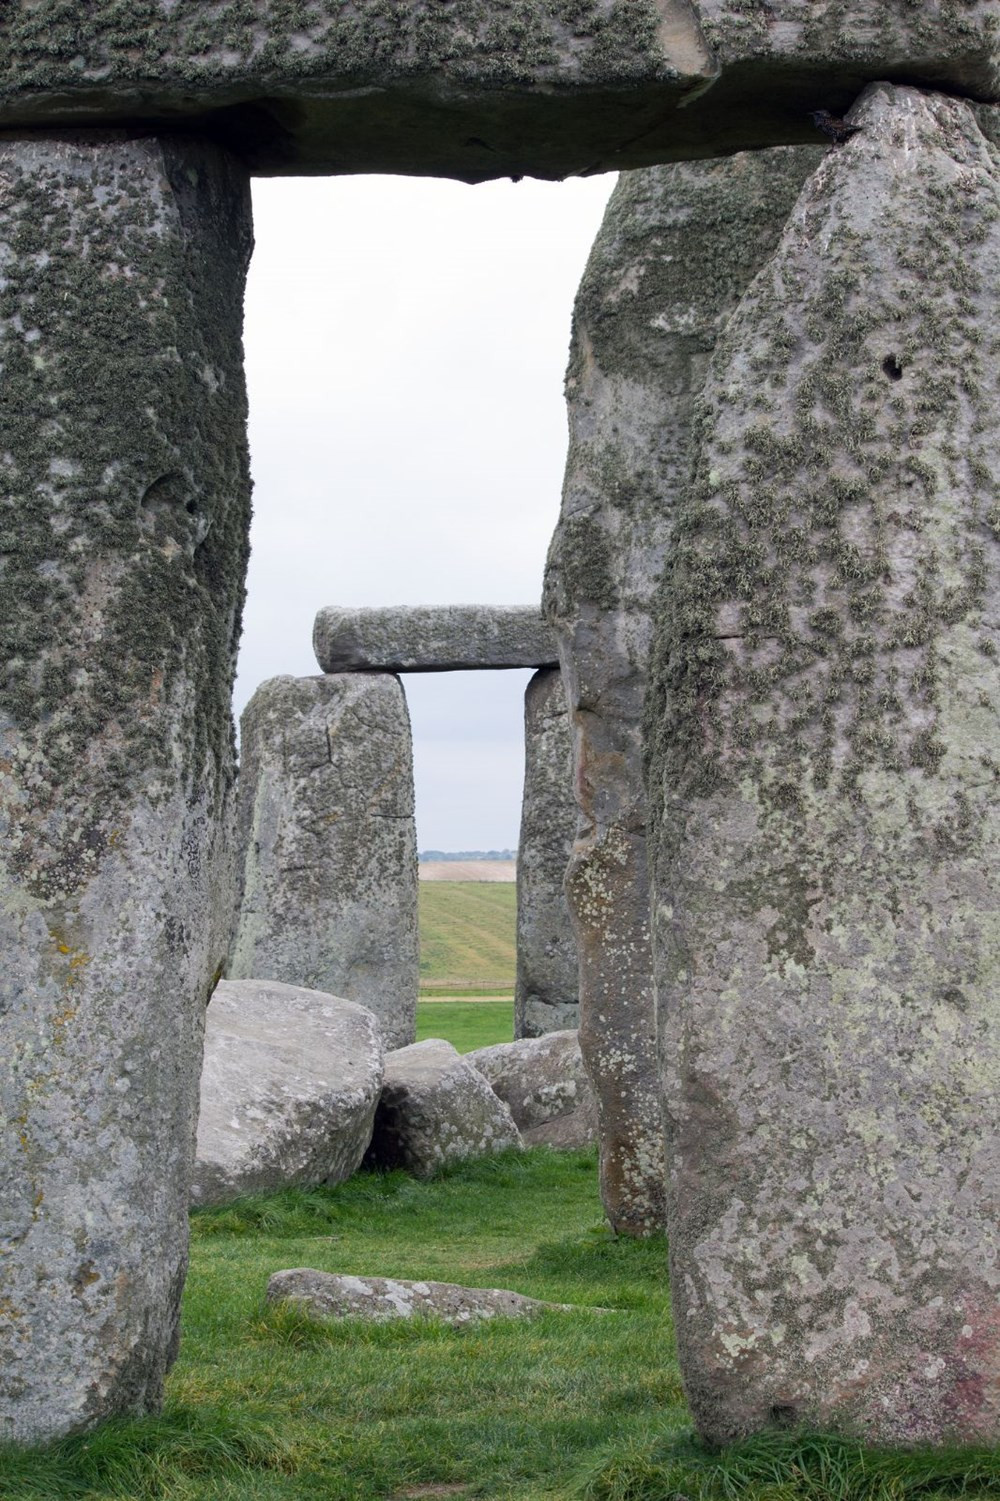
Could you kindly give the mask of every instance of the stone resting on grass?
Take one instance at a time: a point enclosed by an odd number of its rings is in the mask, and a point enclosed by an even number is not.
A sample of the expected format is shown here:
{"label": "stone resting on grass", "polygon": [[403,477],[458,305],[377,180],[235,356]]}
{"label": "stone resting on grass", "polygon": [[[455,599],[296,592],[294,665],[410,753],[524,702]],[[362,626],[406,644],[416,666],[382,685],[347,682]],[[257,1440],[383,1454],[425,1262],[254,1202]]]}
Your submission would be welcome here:
{"label": "stone resting on grass", "polygon": [[668,1134],[672,1287],[684,1380],[699,1429],[718,1441],[776,1422],[852,1431],[884,1443],[996,1441],[1000,1427],[1000,899],[1000,281],[1000,110],[884,84],[867,92],[850,117],[858,132],[807,179],[781,237],[719,338],[701,393],[690,483],[681,498],[657,618],[650,749],[659,996]]}
{"label": "stone resting on grass", "polygon": [[597,1110],[592,1083],[585,1069],[576,1030],[567,1030],[478,1049],[463,1056],[488,1081],[495,1094],[507,1105],[526,1146],[545,1145],[566,1149],[586,1146],[597,1140]]}
{"label": "stone resting on grass", "polygon": [[404,1046],[413,1039],[419,978],[418,899],[411,732],[405,698],[399,680],[388,674],[353,674],[310,678],[278,677],[260,685],[242,716],[242,760],[238,794],[238,845],[242,895],[227,973],[234,979],[272,979],[345,997],[375,1012],[388,1047]]}
{"label": "stone resting on grass", "polygon": [[456,1327],[500,1317],[525,1318],[552,1311],[579,1311],[572,1305],[553,1303],[534,1299],[508,1290],[475,1288],[434,1281],[415,1281],[325,1273],[302,1267],[274,1273],[268,1281],[266,1300],[269,1304],[292,1303],[316,1319],[362,1318],[376,1323],[415,1317],[433,1317]]}
{"label": "stone resting on grass", "polygon": [[375,1117],[372,1141],[364,1161],[367,1168],[403,1168],[419,1177],[429,1177],[449,1163],[481,1157],[523,1145],[509,1108],[498,1098],[482,1075],[460,1055],[449,1042],[430,1038],[386,1055],[383,1088]]}
{"label": "stone resting on grass", "polygon": [[357,1171],[369,1143],[383,1076],[383,1052],[377,1019],[362,1007],[331,995],[271,981],[219,982],[208,1006],[192,1201],[196,1205],[220,1204],[244,1194],[263,1193],[289,1187],[341,1182]]}

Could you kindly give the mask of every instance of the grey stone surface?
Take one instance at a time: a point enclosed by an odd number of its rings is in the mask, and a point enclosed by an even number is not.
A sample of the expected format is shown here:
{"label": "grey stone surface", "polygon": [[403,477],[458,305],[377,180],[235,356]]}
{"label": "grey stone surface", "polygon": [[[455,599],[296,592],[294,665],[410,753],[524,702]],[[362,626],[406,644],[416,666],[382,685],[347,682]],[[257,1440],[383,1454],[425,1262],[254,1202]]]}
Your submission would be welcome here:
{"label": "grey stone surface", "polygon": [[592,1085],[585,1068],[576,1030],[565,1030],[476,1050],[464,1056],[487,1080],[494,1092],[507,1105],[527,1147],[546,1144],[563,1149],[582,1147],[597,1141],[597,1107]]}
{"label": "grey stone surface", "polygon": [[656,1056],[641,726],[651,637],[651,612],[679,495],[690,464],[694,403],[715,339],[744,289],[774,246],[807,172],[822,160],[822,148],[780,148],[774,151],[623,175],[612,197],[577,296],[568,387],[570,444],[562,511],[547,565],[544,607],[557,628],[571,714],[580,823],[566,882],[580,953],[580,1039],[601,1107],[601,1193],[611,1222],[617,1229],[643,1233],[662,1226],[665,1211],[660,1086]]}
{"label": "grey stone surface", "polygon": [[223,840],[233,776],[230,694],[238,632],[249,508],[241,338],[243,280],[251,241],[248,182],[224,154],[197,142],[78,133],[73,139],[0,140],[0,361],[3,365],[0,530],[0,1024],[0,1440],[43,1441],[120,1413],[154,1409],[176,1347],[178,1309],[187,1256],[187,1209],[204,1009],[223,950],[232,897]]}
{"label": "grey stone surface", "polygon": [[509,1108],[499,1100],[483,1076],[460,1056],[451,1044],[439,1039],[429,1039],[386,1054],[383,1092],[377,1109],[372,1142],[365,1160],[367,1166],[378,1168],[404,1168],[419,1177],[428,1177],[449,1163],[485,1156],[522,1144]]}
{"label": "grey stone surface", "polygon": [[164,0],[88,0],[87,5],[43,5],[34,0],[8,0],[0,15],[0,127],[102,124],[120,120],[211,129],[261,173],[410,172],[475,180],[528,173],[551,178],[809,140],[809,108],[845,108],[865,82],[888,76],[994,99],[999,91],[994,0],[767,0],[498,0],[352,0],[254,0],[253,4],[170,3]]}
{"label": "grey stone surface", "polygon": [[276,1273],[269,1279],[266,1296],[267,1303],[295,1303],[312,1317],[322,1319],[359,1318],[379,1322],[416,1317],[433,1317],[456,1327],[495,1318],[526,1318],[552,1311],[577,1311],[574,1306],[537,1300],[508,1290],[475,1288],[434,1281],[414,1281],[327,1273],[300,1267]]}
{"label": "grey stone surface", "polygon": [[278,677],[262,684],[243,713],[238,817],[242,896],[228,972],[232,979],[272,979],[323,991],[358,1002],[377,1014],[388,1047],[400,1047],[413,1040],[419,975],[418,898],[411,737],[406,701],[399,681],[388,674],[353,674],[310,678]]}
{"label": "grey stone surface", "polygon": [[578,967],[576,943],[564,887],[564,877],[576,830],[577,812],[573,788],[573,756],[566,697],[558,667],[540,670],[530,681],[525,692],[525,771],[517,867],[517,953],[514,1024],[515,1037],[534,1037],[550,1031],[576,1027],[578,1020]]}
{"label": "grey stone surface", "polygon": [[699,443],[664,582],[650,718],[658,970],[669,1144],[672,1281],[685,1386],[700,1431],[719,1440],[778,1421],[850,1431],[884,1443],[997,1440],[1000,1412],[997,1105],[1000,1100],[998,666],[1000,477],[1000,153],[997,111],[977,112],[954,98],[885,85],[868,92],[853,115],[861,133],[827,155],[805,186],[770,261],[747,290],[716,348],[699,411]]}
{"label": "grey stone surface", "polygon": [[207,1010],[192,1201],[196,1206],[225,1203],[241,1195],[346,1180],[359,1167],[370,1139],[383,1076],[383,1048],[377,1020],[369,1010],[331,995],[272,981],[219,982]]}
{"label": "grey stone surface", "polygon": [[457,605],[453,606],[367,608],[326,607],[318,612],[312,637],[317,660],[324,672],[335,673],[372,670],[398,672],[523,668],[553,665],[557,660],[555,639],[536,606]]}

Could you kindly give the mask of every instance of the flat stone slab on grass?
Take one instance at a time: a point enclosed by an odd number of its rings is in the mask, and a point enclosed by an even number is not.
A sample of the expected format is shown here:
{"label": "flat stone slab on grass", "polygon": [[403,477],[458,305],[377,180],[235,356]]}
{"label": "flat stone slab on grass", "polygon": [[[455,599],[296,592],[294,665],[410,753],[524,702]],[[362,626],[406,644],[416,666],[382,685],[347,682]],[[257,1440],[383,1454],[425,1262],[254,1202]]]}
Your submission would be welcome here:
{"label": "flat stone slab on grass", "polygon": [[934,0],[790,0],[597,0],[443,4],[436,0],[360,0],[348,5],[315,0],[254,0],[253,5],[98,1],[58,7],[29,0],[7,0],[0,21],[0,127],[132,124],[188,126],[218,136],[260,174],[383,172],[451,176],[467,181],[526,174],[555,178],[808,140],[811,107],[845,108],[868,80],[900,78],[986,99],[997,97],[995,0],[942,4]]}
{"label": "flat stone slab on grass", "polygon": [[598,1128],[596,1097],[584,1065],[577,1030],[565,1030],[479,1049],[464,1056],[487,1080],[496,1095],[507,1105],[526,1145],[547,1145],[564,1149],[583,1147],[596,1141]]}
{"label": "flat stone slab on grass", "polygon": [[558,660],[555,637],[537,607],[457,605],[445,607],[342,608],[326,606],[316,617],[313,640],[317,660],[325,673],[377,671],[404,672],[529,668],[555,664]]}
{"label": "flat stone slab on grass", "polygon": [[508,1290],[475,1288],[435,1281],[413,1281],[334,1274],[303,1268],[277,1272],[269,1280],[266,1296],[267,1303],[294,1302],[316,1319],[360,1318],[380,1322],[417,1317],[434,1317],[454,1326],[498,1318],[527,1318],[551,1311],[577,1311],[575,1305],[544,1302]]}
{"label": "flat stone slab on grass", "polygon": [[364,1165],[384,1169],[401,1167],[420,1177],[429,1177],[449,1163],[483,1157],[523,1144],[509,1108],[495,1094],[483,1076],[461,1056],[451,1044],[441,1039],[429,1039],[387,1054],[382,1094],[376,1113],[372,1140]]}
{"label": "flat stone slab on grass", "polygon": [[369,1141],[382,1082],[383,1055],[377,1019],[363,1007],[331,995],[272,981],[219,982],[208,1008],[192,1201],[197,1205],[220,1204],[245,1194],[344,1181],[359,1167]]}

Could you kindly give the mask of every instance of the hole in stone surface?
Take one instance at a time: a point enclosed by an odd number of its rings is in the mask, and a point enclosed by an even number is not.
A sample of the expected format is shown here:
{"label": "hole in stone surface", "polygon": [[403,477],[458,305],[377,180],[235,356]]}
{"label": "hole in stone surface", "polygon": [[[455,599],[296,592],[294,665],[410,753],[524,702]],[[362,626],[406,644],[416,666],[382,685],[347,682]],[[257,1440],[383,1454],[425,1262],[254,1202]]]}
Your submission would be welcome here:
{"label": "hole in stone surface", "polygon": [[890,380],[895,381],[901,380],[904,372],[903,366],[898,357],[894,354],[888,354],[882,362],[882,369],[885,374]]}
{"label": "hole in stone surface", "polygon": [[787,1428],[794,1427],[797,1421],[797,1410],[794,1405],[786,1404],[777,1404],[770,1407],[770,1420],[776,1427]]}

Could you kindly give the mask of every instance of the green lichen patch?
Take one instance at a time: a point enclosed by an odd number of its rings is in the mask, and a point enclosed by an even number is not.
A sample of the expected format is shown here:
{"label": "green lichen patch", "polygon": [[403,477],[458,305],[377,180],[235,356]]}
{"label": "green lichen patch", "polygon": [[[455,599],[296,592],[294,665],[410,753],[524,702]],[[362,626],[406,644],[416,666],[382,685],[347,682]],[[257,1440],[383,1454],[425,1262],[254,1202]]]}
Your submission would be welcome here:
{"label": "green lichen patch", "polygon": [[249,249],[246,182],[213,147],[82,136],[69,140],[9,141],[0,148],[4,167],[0,220],[0,661],[0,721],[14,792],[3,809],[13,870],[37,896],[52,901],[84,882],[121,831],[116,821],[140,780],[152,798],[210,776],[222,797],[233,768],[229,696],[243,591],[249,494],[240,334],[243,280]]}

